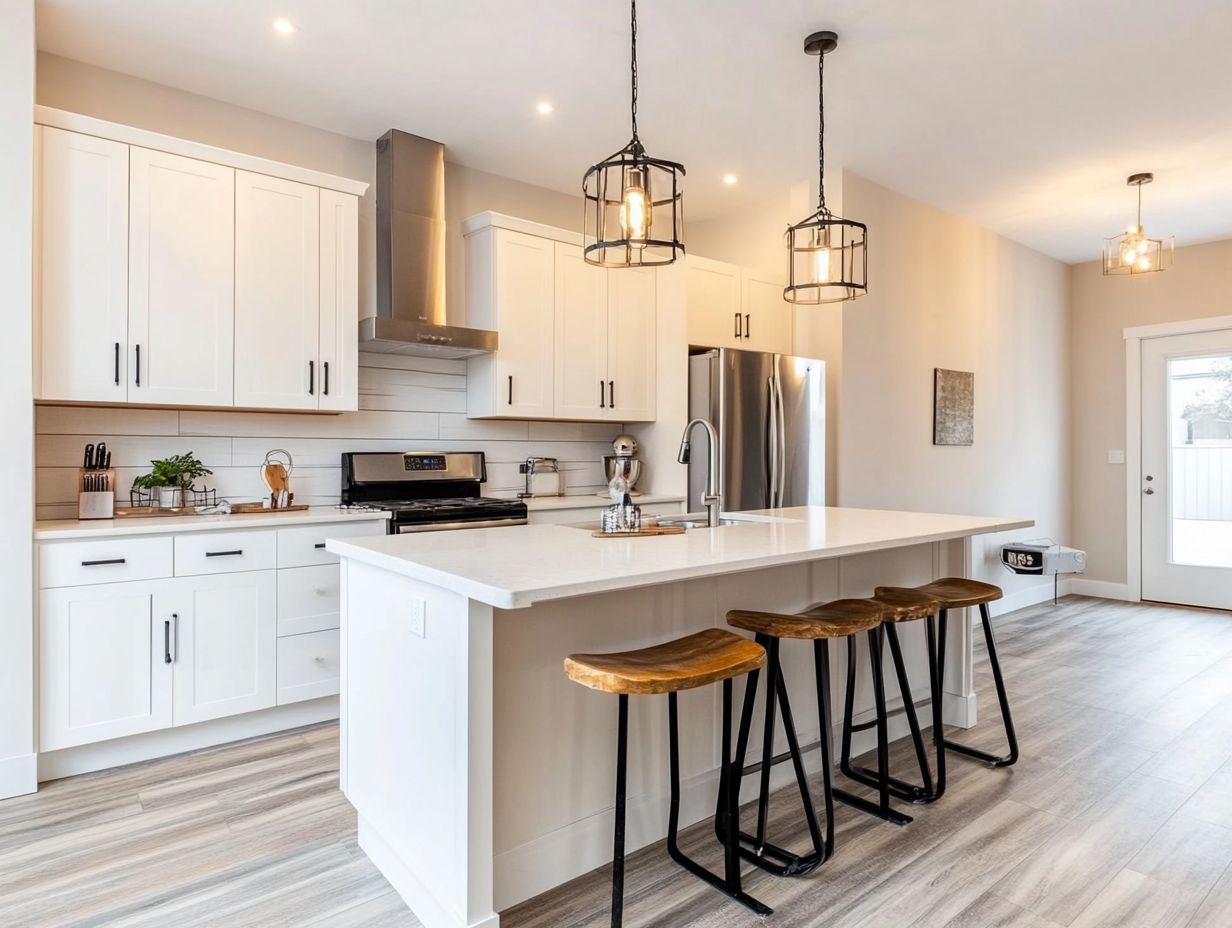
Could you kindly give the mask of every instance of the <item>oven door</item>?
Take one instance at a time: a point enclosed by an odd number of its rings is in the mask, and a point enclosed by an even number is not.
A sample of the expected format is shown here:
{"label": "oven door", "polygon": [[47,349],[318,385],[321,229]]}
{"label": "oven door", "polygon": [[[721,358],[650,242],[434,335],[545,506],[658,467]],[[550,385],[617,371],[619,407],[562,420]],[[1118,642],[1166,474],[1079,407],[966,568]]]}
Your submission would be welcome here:
{"label": "oven door", "polygon": [[396,534],[433,532],[463,529],[472,529],[507,526],[526,525],[528,518],[509,517],[496,519],[431,523],[415,523],[399,524],[391,523],[391,532]]}

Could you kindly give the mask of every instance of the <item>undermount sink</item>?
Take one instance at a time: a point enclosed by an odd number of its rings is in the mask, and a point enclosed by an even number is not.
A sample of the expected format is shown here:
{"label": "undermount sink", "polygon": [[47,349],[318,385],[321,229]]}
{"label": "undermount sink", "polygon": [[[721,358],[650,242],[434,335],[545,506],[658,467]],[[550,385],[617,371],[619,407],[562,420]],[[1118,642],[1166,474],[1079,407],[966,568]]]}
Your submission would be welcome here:
{"label": "undermount sink", "polygon": [[[669,518],[659,517],[657,521],[658,526],[673,527],[682,527],[686,529],[707,528],[711,527],[706,516],[696,517],[689,516]],[[721,517],[717,527],[739,524],[743,521],[747,523],[750,520],[744,520]]]}
{"label": "undermount sink", "polygon": [[[798,521],[779,517],[740,513],[724,513],[720,518],[718,527],[724,527],[745,524],[787,524]],[[707,513],[689,513],[677,516],[658,516],[657,521],[658,526],[679,527],[689,530],[709,528]],[[588,521],[583,523],[569,523],[566,527],[591,530],[595,530],[598,526],[593,522]]]}

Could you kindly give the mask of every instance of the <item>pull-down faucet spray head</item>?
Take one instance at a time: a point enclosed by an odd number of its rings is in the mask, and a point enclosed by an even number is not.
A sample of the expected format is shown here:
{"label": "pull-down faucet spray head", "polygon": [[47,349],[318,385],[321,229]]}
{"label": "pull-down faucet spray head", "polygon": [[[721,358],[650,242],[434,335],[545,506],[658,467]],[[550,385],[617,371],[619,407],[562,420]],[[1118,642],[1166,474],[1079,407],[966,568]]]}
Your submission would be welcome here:
{"label": "pull-down faucet spray head", "polygon": [[688,439],[684,438],[681,443],[678,453],[677,459],[679,464],[688,464],[690,460],[690,443]]}

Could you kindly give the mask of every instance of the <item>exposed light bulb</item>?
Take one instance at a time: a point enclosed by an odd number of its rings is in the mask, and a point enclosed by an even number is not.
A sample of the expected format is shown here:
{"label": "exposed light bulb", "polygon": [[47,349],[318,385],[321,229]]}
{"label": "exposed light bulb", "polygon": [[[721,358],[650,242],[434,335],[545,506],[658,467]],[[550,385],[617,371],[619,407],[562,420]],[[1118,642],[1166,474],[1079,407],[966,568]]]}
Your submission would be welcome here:
{"label": "exposed light bulb", "polygon": [[1137,265],[1139,270],[1145,271],[1149,270],[1151,266],[1149,257],[1144,253],[1138,260]]}
{"label": "exposed light bulb", "polygon": [[625,175],[625,186],[620,207],[619,219],[624,237],[634,243],[644,243],[649,236],[651,220],[651,207],[646,175],[640,168],[627,168]]}
{"label": "exposed light bulb", "polygon": [[815,281],[820,284],[829,282],[830,278],[830,248],[822,246],[815,253]]}
{"label": "exposed light bulb", "polygon": [[1122,252],[1122,263],[1127,264],[1133,264],[1138,254],[1136,245],[1132,244],[1125,247]]}

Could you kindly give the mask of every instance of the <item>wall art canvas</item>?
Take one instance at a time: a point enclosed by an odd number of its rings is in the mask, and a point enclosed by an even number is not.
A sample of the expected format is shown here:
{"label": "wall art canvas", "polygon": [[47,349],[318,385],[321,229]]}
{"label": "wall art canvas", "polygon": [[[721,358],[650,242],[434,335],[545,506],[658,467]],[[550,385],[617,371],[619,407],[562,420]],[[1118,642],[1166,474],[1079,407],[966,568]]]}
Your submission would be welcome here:
{"label": "wall art canvas", "polygon": [[934,445],[956,446],[971,446],[974,441],[974,373],[943,369],[934,369]]}

